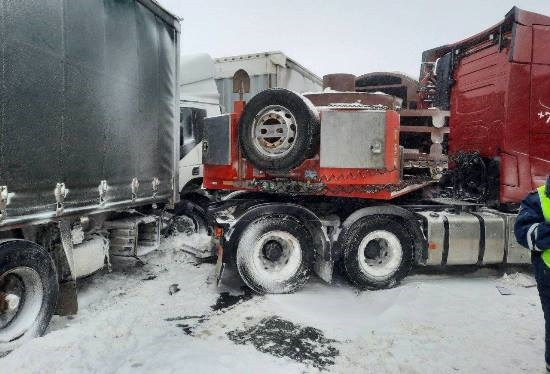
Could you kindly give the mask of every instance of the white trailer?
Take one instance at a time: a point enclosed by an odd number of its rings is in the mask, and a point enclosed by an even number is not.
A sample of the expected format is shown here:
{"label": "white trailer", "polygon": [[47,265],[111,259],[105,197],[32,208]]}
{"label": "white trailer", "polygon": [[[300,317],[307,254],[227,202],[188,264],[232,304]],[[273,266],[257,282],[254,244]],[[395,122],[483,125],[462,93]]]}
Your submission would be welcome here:
{"label": "white trailer", "polygon": [[215,65],[216,72],[215,77],[223,113],[233,111],[233,102],[240,99],[239,91],[242,87],[242,78],[246,79],[245,86],[250,89],[243,92],[243,99],[248,102],[252,97],[260,92],[270,88],[285,88],[299,93],[310,92],[322,92],[322,79],[318,76],[279,51],[272,51],[252,54],[215,58]]}

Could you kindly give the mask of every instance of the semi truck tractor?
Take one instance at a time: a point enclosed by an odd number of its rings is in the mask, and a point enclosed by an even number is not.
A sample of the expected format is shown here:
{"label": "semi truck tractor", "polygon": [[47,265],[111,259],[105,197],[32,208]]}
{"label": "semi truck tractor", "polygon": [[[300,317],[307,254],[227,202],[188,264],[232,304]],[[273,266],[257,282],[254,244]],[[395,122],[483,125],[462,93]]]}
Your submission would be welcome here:
{"label": "semi truck tractor", "polygon": [[513,8],[500,23],[468,39],[423,52],[419,81],[397,73],[372,73],[357,77],[347,74],[328,75],[324,80],[324,93],[300,95],[284,89],[262,91],[247,102],[236,102],[234,113],[207,119],[203,144],[204,188],[211,190],[234,191],[209,207],[218,255],[218,279],[227,265],[234,265],[245,283],[253,290],[262,293],[290,293],[304,284],[313,271],[330,283],[336,264],[359,288],[378,289],[394,286],[407,275],[413,266],[428,266],[518,264],[529,262],[530,253],[518,245],[512,232],[519,203],[525,195],[543,183],[550,170],[550,17]]}
{"label": "semi truck tractor", "polygon": [[109,258],[114,255],[136,257],[159,246],[160,235],[160,215],[163,209],[174,205],[179,197],[178,179],[179,143],[179,104],[178,83],[180,28],[178,19],[151,0],[100,0],[42,1],[20,0],[0,3],[0,58],[2,67],[0,82],[0,352],[9,351],[28,339],[43,334],[54,313],[71,314],[77,311],[76,281],[109,265]]}

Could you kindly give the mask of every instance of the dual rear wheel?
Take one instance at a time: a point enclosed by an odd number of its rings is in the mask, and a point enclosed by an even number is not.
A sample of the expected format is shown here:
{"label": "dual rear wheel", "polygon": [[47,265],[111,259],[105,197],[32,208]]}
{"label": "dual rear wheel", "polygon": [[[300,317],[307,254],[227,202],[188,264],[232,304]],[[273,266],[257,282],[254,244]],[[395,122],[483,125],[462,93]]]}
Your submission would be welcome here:
{"label": "dual rear wheel", "polygon": [[259,293],[290,293],[301,287],[309,278],[311,270],[312,255],[311,246],[312,238],[310,233],[299,220],[290,215],[270,215],[259,218],[249,224],[243,233],[237,246],[236,261],[239,273],[244,282],[253,290]]}
{"label": "dual rear wheel", "polygon": [[[237,245],[236,258],[237,268],[242,279],[250,288],[259,293],[291,293],[306,283],[309,278],[314,259],[313,236],[299,219],[288,215],[280,214],[263,216],[251,222],[243,232]],[[365,217],[355,222],[338,240],[343,253],[342,261],[347,276],[353,284],[362,289],[381,289],[395,286],[411,269],[413,261],[413,247],[411,238],[406,228],[399,222],[387,217]]]}
{"label": "dual rear wheel", "polygon": [[340,240],[340,245],[343,251],[343,262],[345,271],[350,281],[360,288],[369,289],[380,289],[393,287],[407,275],[413,264],[413,253],[414,249],[411,237],[403,224],[389,217],[364,217],[354,223]]}

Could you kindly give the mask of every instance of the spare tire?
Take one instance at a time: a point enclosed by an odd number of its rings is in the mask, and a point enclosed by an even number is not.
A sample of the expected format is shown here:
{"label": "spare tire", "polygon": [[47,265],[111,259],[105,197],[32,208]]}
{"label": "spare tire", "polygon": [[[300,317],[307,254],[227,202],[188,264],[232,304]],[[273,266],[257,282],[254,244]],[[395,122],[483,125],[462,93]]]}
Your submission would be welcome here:
{"label": "spare tire", "polygon": [[245,158],[260,170],[273,171],[287,171],[298,166],[305,160],[314,156],[318,148],[320,128],[318,113],[308,99],[286,89],[269,89],[254,96],[247,104],[241,117],[239,125],[239,134],[240,146]]}

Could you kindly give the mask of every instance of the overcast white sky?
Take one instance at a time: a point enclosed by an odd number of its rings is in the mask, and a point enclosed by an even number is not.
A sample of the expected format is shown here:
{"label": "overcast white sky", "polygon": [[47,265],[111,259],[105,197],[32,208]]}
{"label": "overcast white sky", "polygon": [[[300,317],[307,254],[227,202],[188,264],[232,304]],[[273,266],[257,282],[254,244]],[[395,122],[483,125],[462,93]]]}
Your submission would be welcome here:
{"label": "overcast white sky", "polygon": [[321,76],[328,73],[352,73],[358,75],[373,71],[401,71],[418,78],[420,60],[422,51],[468,37],[500,21],[509,10],[515,5],[523,9],[550,15],[550,0],[408,0],[326,0],[322,1],[286,0],[204,0],[200,1],[182,0],[157,0],[166,8],[184,19],[182,23],[182,54],[205,52],[217,57],[275,50],[280,50],[315,73]]}

